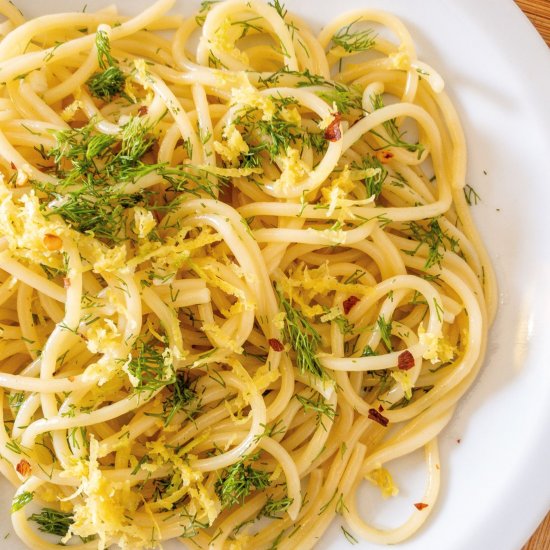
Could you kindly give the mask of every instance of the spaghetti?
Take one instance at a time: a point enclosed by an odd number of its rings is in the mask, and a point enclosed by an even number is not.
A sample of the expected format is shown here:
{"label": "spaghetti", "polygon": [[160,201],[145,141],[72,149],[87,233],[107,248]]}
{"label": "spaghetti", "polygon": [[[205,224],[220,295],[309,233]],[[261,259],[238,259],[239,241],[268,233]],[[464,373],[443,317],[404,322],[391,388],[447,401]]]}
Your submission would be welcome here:
{"label": "spaghetti", "polygon": [[[203,2],[198,15],[188,18],[167,14],[175,0],[159,0],[134,18],[123,17],[113,7],[94,13],[55,14],[26,21],[11,3],[1,0],[0,83],[0,394],[1,400],[0,471],[16,487],[11,517],[16,533],[30,548],[44,550],[69,541],[77,548],[155,548],[172,538],[200,548],[312,548],[339,513],[354,536],[381,543],[399,543],[419,529],[434,507],[441,481],[437,438],[480,369],[495,308],[495,285],[491,267],[471,219],[464,190],[466,157],[462,128],[437,72],[419,60],[407,29],[393,16],[370,8],[340,16],[316,36],[277,0]],[[392,461],[424,447],[428,472],[425,494],[402,526],[388,530],[369,525],[359,514],[355,494],[365,478],[389,497],[398,491],[390,473]]]}

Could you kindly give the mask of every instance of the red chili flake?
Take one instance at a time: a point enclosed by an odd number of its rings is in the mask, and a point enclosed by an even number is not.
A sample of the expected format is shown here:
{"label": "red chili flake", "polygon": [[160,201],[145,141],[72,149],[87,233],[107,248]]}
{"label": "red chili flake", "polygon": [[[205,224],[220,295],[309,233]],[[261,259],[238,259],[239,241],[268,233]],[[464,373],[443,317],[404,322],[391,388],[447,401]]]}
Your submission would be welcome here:
{"label": "red chili flake", "polygon": [[31,473],[32,469],[30,463],[24,459],[23,459],[17,464],[16,469],[16,471],[21,475],[24,477],[28,477]]}
{"label": "red chili flake", "polygon": [[272,338],[268,341],[270,346],[274,351],[279,352],[283,351],[284,350],[284,346],[278,339]]}
{"label": "red chili flake", "polygon": [[350,297],[346,299],[343,303],[343,309],[345,314],[347,315],[352,308],[360,301],[358,297],[354,296],[350,296]]}
{"label": "red chili flake", "polygon": [[384,411],[384,407],[381,405],[379,405],[378,410],[379,412],[383,412]]}
{"label": "red chili flake", "polygon": [[394,156],[394,155],[391,151],[385,150],[381,150],[376,153],[376,156],[381,163],[384,164],[388,163]]}
{"label": "red chili flake", "polygon": [[66,277],[64,278],[63,279],[63,284],[65,289],[66,289],[70,288],[71,284],[70,278]]}
{"label": "red chili flake", "polygon": [[375,421],[385,427],[387,427],[389,420],[389,419],[383,416],[380,412],[373,408],[371,408],[368,412],[368,416],[371,420]]}
{"label": "red chili flake", "polygon": [[398,368],[401,370],[409,370],[414,367],[415,362],[412,354],[408,350],[404,350],[398,357]]}
{"label": "red chili flake", "polygon": [[17,168],[14,162],[12,161],[11,160],[10,165],[13,170],[16,170]]}
{"label": "red chili flake", "polygon": [[139,107],[138,112],[139,116],[144,116],[144,115],[148,114],[148,107],[144,105],[143,105]]}
{"label": "red chili flake", "polygon": [[326,129],[325,128],[324,136],[326,140],[333,142],[340,140],[342,136],[340,128],[341,117],[340,113],[334,113],[334,117],[332,121]]}
{"label": "red chili flake", "polygon": [[428,504],[420,502],[421,503],[415,503],[414,506],[420,511],[429,506],[428,505]]}

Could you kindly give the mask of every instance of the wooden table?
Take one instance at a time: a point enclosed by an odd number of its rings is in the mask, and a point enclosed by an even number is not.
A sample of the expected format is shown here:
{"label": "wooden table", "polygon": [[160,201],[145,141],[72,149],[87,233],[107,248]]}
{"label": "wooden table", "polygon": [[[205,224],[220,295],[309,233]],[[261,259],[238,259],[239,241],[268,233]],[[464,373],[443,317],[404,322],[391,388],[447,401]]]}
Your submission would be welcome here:
{"label": "wooden table", "polygon": [[[534,25],[550,47],[550,0],[515,0]],[[535,533],[524,547],[523,550],[550,550],[550,512]]]}

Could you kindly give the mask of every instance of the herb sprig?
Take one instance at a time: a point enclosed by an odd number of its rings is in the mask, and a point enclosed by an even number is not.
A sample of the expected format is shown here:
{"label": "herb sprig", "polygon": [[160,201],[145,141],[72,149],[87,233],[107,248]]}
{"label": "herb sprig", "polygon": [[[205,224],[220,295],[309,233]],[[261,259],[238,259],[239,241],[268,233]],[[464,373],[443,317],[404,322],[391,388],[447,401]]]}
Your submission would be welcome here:
{"label": "herb sprig", "polygon": [[[146,123],[138,117],[133,117],[123,126],[120,134],[115,136],[96,132],[94,120],[82,128],[55,132],[56,145],[47,151],[43,148],[39,150],[44,160],[54,161],[49,171],[62,181],[58,184],[33,181],[34,186],[46,194],[50,202],[45,208],[47,215],[58,214],[77,231],[90,234],[110,244],[115,244],[132,235],[127,234],[126,217],[128,209],[140,205],[150,210],[163,211],[176,207],[183,198],[182,193],[199,195],[201,191],[214,197],[215,178],[204,170],[185,165],[171,167],[166,163],[146,163],[144,157],[156,142],[153,123]],[[173,192],[177,195],[166,205],[152,204],[151,193],[147,190],[129,192],[125,190],[127,184],[132,183],[152,173],[158,175],[168,183],[167,193]],[[218,178],[218,182],[223,183],[223,178]]]}
{"label": "herb sprig", "polygon": [[333,406],[326,402],[326,400],[319,394],[316,399],[307,397],[300,395],[295,396],[298,401],[299,401],[303,408],[304,412],[312,411],[316,413],[316,423],[326,430],[326,429],[323,423],[323,415],[332,422],[337,415],[336,411]]}
{"label": "herb sprig", "polygon": [[285,313],[285,323],[283,333],[286,340],[290,343],[296,354],[296,362],[300,372],[310,374],[317,378],[324,380],[328,378],[328,376],[322,367],[317,356],[317,350],[321,342],[321,336],[314,327],[310,324],[302,313],[292,305],[290,301],[286,299],[281,291],[278,291],[279,302]]}
{"label": "herb sprig", "polygon": [[337,33],[333,35],[332,40],[334,44],[343,48],[346,53],[355,53],[370,50],[376,43],[376,35],[372,29],[368,29],[360,31],[353,30],[353,26],[361,20],[358,19],[340,29]]}
{"label": "herb sprig", "polygon": [[[424,145],[420,143],[412,143],[404,140],[403,137],[406,133],[405,131],[401,132],[397,125],[396,119],[390,119],[382,123],[387,135],[384,135],[374,130],[369,131],[386,144],[381,148],[391,147],[402,148],[410,152],[416,152],[419,158],[425,149]],[[381,109],[384,105],[383,97],[379,94],[374,94],[370,99],[374,110]]]}
{"label": "herb sprig", "polygon": [[438,218],[432,218],[427,224],[423,224],[413,221],[407,224],[411,237],[419,244],[412,250],[403,250],[407,254],[414,257],[421,247],[427,246],[428,250],[425,268],[428,269],[436,265],[440,266],[444,256],[444,251],[449,250],[456,252],[459,248],[459,243],[457,239],[443,231],[439,223]]}
{"label": "herb sprig", "polygon": [[128,371],[134,382],[134,391],[139,392],[146,392],[151,394],[164,387],[170,384],[175,384],[177,380],[173,364],[167,355],[149,343],[142,340],[138,340],[135,347],[135,352],[127,367]]}
{"label": "herb sprig", "polygon": [[87,84],[92,95],[106,101],[110,101],[111,98],[121,93],[125,84],[125,77],[118,65],[117,60],[111,55],[111,47],[109,38],[106,32],[102,30],[98,30],[96,34],[96,43],[98,62],[101,72],[96,72],[88,79]]}
{"label": "herb sprig", "polygon": [[73,514],[68,512],[63,512],[50,508],[43,508],[41,512],[37,514],[32,514],[29,518],[29,520],[37,523],[39,531],[62,537],[66,536],[69,530],[70,526],[74,523]]}
{"label": "herb sprig", "polygon": [[253,456],[241,460],[224,470],[219,479],[215,485],[215,490],[224,508],[237,504],[243,504],[246,497],[254,490],[262,490],[266,488],[270,485],[270,473],[263,470],[256,469],[249,463],[255,460],[258,456]]}

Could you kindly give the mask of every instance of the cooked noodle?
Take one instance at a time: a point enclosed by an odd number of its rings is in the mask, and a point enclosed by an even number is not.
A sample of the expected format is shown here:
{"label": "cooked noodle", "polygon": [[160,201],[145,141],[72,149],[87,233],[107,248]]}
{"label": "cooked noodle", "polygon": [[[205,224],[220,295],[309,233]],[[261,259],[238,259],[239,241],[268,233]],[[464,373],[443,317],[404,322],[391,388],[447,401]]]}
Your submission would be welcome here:
{"label": "cooked noodle", "polygon": [[[0,372],[3,427],[0,431],[0,471],[16,488],[11,517],[16,533],[32,549],[53,549],[71,539],[76,548],[155,548],[176,537],[191,548],[312,548],[337,514],[343,515],[346,535],[381,543],[400,543],[419,529],[434,508],[441,482],[437,438],[480,369],[496,301],[493,271],[472,222],[465,193],[466,149],[458,117],[435,70],[418,60],[408,31],[396,17],[370,8],[342,15],[327,25],[317,37],[279,2],[232,0],[203,3],[197,16],[186,18],[168,14],[175,0],[160,0],[132,19],[110,7],[97,13],[54,14],[26,21],[12,4],[1,0],[0,83]],[[398,491],[391,477],[392,461],[424,447],[427,467],[426,490],[402,526],[386,530],[366,522],[355,499],[360,483],[374,482],[387,497]]]}

